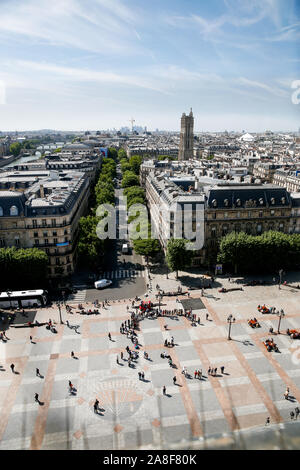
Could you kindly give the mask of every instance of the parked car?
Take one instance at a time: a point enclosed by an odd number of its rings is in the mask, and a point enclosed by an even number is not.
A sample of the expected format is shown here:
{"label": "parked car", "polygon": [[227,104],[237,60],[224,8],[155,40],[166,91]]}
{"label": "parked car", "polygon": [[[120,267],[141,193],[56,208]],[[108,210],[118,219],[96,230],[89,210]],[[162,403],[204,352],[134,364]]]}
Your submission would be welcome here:
{"label": "parked car", "polygon": [[95,288],[98,289],[102,289],[111,285],[112,283],[112,281],[106,279],[102,279],[97,281],[94,283]]}

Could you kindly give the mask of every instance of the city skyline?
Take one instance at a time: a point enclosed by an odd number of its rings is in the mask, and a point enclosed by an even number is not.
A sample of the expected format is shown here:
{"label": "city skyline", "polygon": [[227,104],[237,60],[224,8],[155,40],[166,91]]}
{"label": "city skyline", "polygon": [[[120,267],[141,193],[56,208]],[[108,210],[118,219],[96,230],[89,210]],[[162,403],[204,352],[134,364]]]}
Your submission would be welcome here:
{"label": "city skyline", "polygon": [[292,103],[292,83],[300,79],[299,67],[300,55],[297,46],[300,38],[299,5],[295,0],[253,0],[250,4],[239,0],[229,0],[205,2],[172,0],[147,2],[134,0],[89,0],[83,3],[77,0],[54,1],[50,3],[34,0],[2,1],[2,21],[0,27],[1,54],[0,129],[9,131],[47,128],[65,130],[101,129],[130,127],[129,119],[133,116],[137,125],[146,126],[148,130],[160,129],[180,132],[179,120],[183,110],[193,108],[195,119],[195,132],[246,131],[250,132],[277,131],[297,131],[300,123],[299,106]]}

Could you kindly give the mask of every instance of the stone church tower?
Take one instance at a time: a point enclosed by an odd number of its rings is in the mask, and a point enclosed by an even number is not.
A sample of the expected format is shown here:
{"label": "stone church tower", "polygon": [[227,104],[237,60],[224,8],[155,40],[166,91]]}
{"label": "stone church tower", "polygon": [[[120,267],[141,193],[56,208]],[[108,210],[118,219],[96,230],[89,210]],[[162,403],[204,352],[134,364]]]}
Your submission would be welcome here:
{"label": "stone church tower", "polygon": [[181,118],[181,124],[180,143],[178,161],[186,160],[193,158],[193,146],[194,136],[193,132],[194,126],[194,119],[193,115],[192,108],[188,117],[184,112]]}

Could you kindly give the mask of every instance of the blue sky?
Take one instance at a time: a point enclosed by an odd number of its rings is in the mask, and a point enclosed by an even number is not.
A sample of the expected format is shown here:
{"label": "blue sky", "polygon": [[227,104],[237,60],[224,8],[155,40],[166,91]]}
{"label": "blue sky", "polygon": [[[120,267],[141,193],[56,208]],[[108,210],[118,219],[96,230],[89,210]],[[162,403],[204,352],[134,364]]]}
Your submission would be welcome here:
{"label": "blue sky", "polygon": [[280,130],[296,130],[300,125],[300,106],[292,103],[292,82],[300,79],[300,0],[66,0],[0,0],[1,13],[0,32],[0,79],[3,86],[0,92],[0,130],[12,130],[48,128],[66,130],[103,129],[130,125],[129,118],[134,117],[137,125],[170,130],[179,130],[181,113],[193,107],[196,131],[245,130],[249,131]]}

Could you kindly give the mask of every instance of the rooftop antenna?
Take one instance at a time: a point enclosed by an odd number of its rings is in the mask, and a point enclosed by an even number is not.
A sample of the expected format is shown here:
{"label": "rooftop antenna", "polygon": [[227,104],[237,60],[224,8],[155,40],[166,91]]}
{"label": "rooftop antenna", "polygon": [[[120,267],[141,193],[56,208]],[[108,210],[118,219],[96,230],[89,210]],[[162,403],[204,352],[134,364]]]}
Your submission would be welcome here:
{"label": "rooftop antenna", "polygon": [[131,128],[133,134],[133,126],[135,122],[136,121],[132,118],[128,121],[131,122]]}

